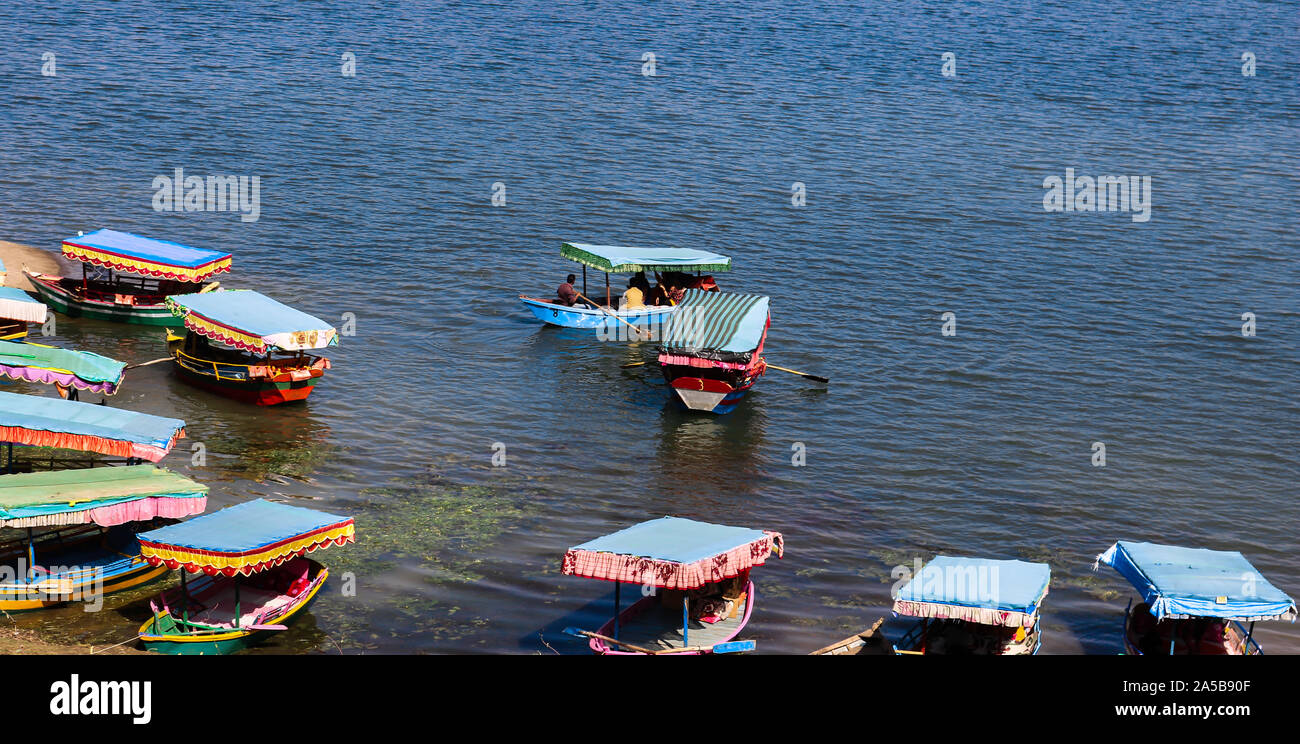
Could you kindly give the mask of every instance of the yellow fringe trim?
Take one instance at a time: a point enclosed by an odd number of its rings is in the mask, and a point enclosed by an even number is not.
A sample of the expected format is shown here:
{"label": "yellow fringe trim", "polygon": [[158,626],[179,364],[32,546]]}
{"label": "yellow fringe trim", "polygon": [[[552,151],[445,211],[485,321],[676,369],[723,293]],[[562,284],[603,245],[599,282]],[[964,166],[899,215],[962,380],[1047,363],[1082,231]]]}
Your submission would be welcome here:
{"label": "yellow fringe trim", "polygon": [[184,316],[184,324],[189,329],[222,341],[236,341],[250,350],[261,352],[265,350],[266,344],[261,337],[237,331],[228,327],[218,325],[191,312],[186,312]]}
{"label": "yellow fringe trim", "polygon": [[273,563],[315,545],[320,545],[327,542],[333,544],[345,538],[348,543],[354,539],[355,529],[354,524],[350,522],[343,526],[323,533],[319,533],[254,554],[242,556],[224,556],[195,552],[182,548],[158,548],[141,543],[141,555],[146,558],[152,558],[169,563],[175,562],[185,565],[193,565],[203,568],[212,568],[223,572],[227,569],[233,569],[237,572],[247,573],[243,570],[264,563]]}
{"label": "yellow fringe trim", "polygon": [[228,257],[198,269],[172,266],[165,264],[126,258],[64,242],[62,246],[63,255],[71,260],[90,263],[123,271],[196,283],[200,282],[216,274],[229,271],[232,263],[232,257]]}

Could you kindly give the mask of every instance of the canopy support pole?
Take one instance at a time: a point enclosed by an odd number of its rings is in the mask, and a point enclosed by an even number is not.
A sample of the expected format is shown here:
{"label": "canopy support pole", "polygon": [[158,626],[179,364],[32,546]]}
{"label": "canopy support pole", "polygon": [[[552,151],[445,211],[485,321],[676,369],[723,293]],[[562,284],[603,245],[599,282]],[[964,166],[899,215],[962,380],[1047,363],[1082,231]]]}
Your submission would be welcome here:
{"label": "canopy support pole", "polygon": [[241,609],[240,598],[240,576],[237,572],[234,577],[235,597],[235,611],[234,626],[237,631],[240,626]]}
{"label": "canopy support pole", "polygon": [[27,556],[28,563],[27,570],[27,576],[31,576],[35,566],[35,556],[33,530],[31,527],[27,527],[27,534],[28,547]]}
{"label": "canopy support pole", "polygon": [[1249,626],[1247,635],[1243,645],[1243,655],[1250,655],[1250,645],[1255,625],[1255,621],[1252,621]]}
{"label": "canopy support pole", "polygon": [[621,608],[621,582],[615,581],[615,604],[614,619],[613,636],[616,640],[619,635]]}
{"label": "canopy support pole", "polygon": [[1174,620],[1171,625],[1171,639],[1169,649],[1169,655],[1173,656],[1177,637],[1178,621]]}
{"label": "canopy support pole", "polygon": [[188,605],[190,600],[187,585],[187,572],[182,564],[180,572],[181,576],[182,606],[182,614],[184,622],[188,625]]}
{"label": "canopy support pole", "polygon": [[587,268],[585,264],[583,266],[583,295],[588,294],[587,287]]}
{"label": "canopy support pole", "polygon": [[689,591],[685,591],[683,597],[683,648],[689,645],[688,637],[689,615]]}
{"label": "canopy support pole", "polygon": [[610,281],[608,272],[605,273],[606,295],[606,307],[612,307],[611,302]]}

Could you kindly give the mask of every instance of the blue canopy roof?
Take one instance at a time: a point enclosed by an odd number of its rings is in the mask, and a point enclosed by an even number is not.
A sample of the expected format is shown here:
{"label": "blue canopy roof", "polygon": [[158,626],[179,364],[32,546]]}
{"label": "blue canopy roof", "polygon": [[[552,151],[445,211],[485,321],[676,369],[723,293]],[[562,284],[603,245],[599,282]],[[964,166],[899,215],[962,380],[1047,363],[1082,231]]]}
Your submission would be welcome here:
{"label": "blue canopy roof", "polygon": [[[44,322],[47,315],[48,310],[44,304],[17,287],[0,286],[0,318],[32,322]],[[0,271],[4,270],[0,266]]]}
{"label": "blue canopy roof", "polygon": [[[155,461],[165,455],[184,428],[185,421],[99,405],[59,399],[0,392],[0,427],[9,427],[12,433],[4,441],[39,446],[55,446],[103,453],[146,458]],[[118,451],[114,443],[137,446]],[[45,437],[42,432],[63,436]]]}
{"label": "blue canopy roof", "polygon": [[759,295],[719,292],[690,289],[671,315],[664,333],[663,350],[669,353],[696,355],[729,362],[732,355],[756,351],[763,339],[769,316],[769,297]]}
{"label": "blue canopy roof", "polygon": [[703,250],[679,248],[648,248],[613,246],[566,242],[560,247],[562,256],[599,270],[611,273],[632,273],[640,271],[730,271],[731,258],[723,255]]}
{"label": "blue canopy roof", "polygon": [[154,239],[108,229],[100,229],[84,235],[65,239],[65,243],[85,247],[151,263],[194,269],[231,257],[231,253],[193,247],[169,241]]}
{"label": "blue canopy roof", "polygon": [[963,557],[938,556],[927,564],[897,593],[896,601],[928,603],[1023,613],[1033,615],[1047,591],[1050,578],[1050,567],[1043,563]]}
{"label": "blue canopy roof", "polygon": [[664,517],[638,524],[574,547],[572,550],[584,550],[650,558],[657,560],[686,563],[707,559],[769,536],[766,532],[753,529],[720,525],[674,517]]}
{"label": "blue canopy roof", "polygon": [[263,550],[278,543],[313,534],[329,528],[351,522],[351,518],[327,513],[303,507],[257,499],[230,507],[183,522],[140,534],[139,539],[157,546],[182,548],[219,553],[246,553]]}
{"label": "blue canopy roof", "polygon": [[1112,567],[1132,583],[1157,619],[1182,619],[1206,617],[1246,621],[1273,619],[1295,619],[1297,610],[1293,600],[1266,580],[1240,552],[1180,547],[1141,542],[1118,541],[1097,558],[1098,562]]}
{"label": "blue canopy roof", "polygon": [[169,296],[166,301],[173,311],[184,318],[187,328],[227,343],[257,350],[267,346],[288,350],[304,350],[322,348],[339,343],[336,329],[328,323],[252,290],[222,290],[204,293]]}

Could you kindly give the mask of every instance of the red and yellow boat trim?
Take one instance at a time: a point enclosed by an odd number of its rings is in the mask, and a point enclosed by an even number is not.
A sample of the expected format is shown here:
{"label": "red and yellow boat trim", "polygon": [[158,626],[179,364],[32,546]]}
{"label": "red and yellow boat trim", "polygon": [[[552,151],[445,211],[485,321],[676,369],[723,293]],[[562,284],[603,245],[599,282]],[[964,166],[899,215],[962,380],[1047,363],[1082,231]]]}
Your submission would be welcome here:
{"label": "red and yellow boat trim", "polygon": [[247,576],[279,565],[291,559],[331,545],[339,546],[355,541],[354,521],[350,518],[344,521],[246,552],[220,552],[153,543],[140,538],[141,554],[152,565],[164,565],[172,569],[182,568],[192,573],[202,572],[211,575],[233,576],[239,574]]}
{"label": "red and yellow boat trim", "polygon": [[114,253],[103,249],[80,245],[66,241],[62,245],[62,254],[69,260],[97,265],[115,270],[159,278],[195,283],[201,282],[217,274],[230,271],[233,257],[227,256],[194,268],[184,267],[142,260]]}

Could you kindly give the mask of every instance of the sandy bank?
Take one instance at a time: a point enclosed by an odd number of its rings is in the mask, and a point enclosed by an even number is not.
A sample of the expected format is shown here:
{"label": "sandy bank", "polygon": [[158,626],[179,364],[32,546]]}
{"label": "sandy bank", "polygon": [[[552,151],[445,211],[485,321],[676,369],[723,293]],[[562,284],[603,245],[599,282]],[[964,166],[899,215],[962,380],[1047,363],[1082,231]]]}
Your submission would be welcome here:
{"label": "sandy bank", "polygon": [[95,652],[112,655],[127,654],[143,654],[148,652],[138,649],[134,643],[113,647],[100,646],[96,647],[82,644],[57,644],[46,641],[35,631],[11,627],[0,629],[0,655],[24,654],[31,655],[83,655]]}
{"label": "sandy bank", "polygon": [[8,275],[2,283],[6,286],[14,286],[26,290],[34,289],[20,271],[25,264],[31,271],[59,274],[62,270],[55,253],[36,247],[8,241],[0,240],[0,258]]}

